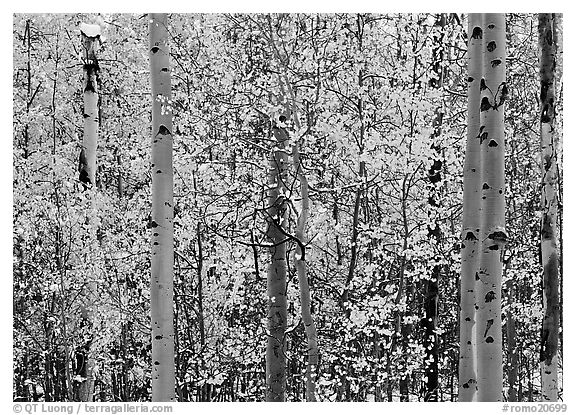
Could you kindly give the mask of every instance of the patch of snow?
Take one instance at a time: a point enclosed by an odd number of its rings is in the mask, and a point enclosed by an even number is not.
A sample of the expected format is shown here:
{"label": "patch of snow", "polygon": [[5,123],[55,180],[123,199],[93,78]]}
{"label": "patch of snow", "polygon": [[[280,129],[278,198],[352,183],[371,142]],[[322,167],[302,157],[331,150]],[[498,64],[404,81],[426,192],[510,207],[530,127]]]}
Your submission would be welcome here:
{"label": "patch of snow", "polygon": [[99,25],[95,24],[80,23],[80,31],[89,37],[95,37],[100,36],[101,33],[101,29]]}

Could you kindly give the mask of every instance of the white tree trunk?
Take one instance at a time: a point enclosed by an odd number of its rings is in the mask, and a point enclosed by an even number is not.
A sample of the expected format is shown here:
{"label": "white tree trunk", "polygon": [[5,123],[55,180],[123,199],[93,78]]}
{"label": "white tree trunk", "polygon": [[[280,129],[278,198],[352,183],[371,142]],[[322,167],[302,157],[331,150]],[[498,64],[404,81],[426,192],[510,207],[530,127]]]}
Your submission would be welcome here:
{"label": "white tree trunk", "polygon": [[152,99],[152,210],[151,225],[152,235],[151,282],[150,294],[151,302],[152,345],[152,401],[175,401],[174,333],[173,320],[173,272],[174,258],[173,225],[173,178],[172,155],[173,142],[172,129],[171,88],[167,23],[167,14],[149,14],[150,58],[150,68]]}
{"label": "white tree trunk", "polygon": [[540,95],[541,107],[540,117],[541,123],[541,158],[542,180],[541,198],[542,208],[541,231],[541,252],[543,279],[543,300],[544,316],[542,324],[541,339],[540,361],[542,382],[542,401],[558,401],[558,356],[559,310],[557,230],[558,200],[557,155],[554,133],[555,101],[556,36],[555,31],[555,15],[541,13],[539,17],[539,44],[541,57],[540,64],[540,75],[541,91]]}
{"label": "white tree trunk", "polygon": [[84,66],[83,99],[84,99],[84,132],[79,164],[80,179],[86,186],[89,182],[93,187],[95,185],[96,163],[96,157],[99,122],[98,111],[98,92],[97,73],[98,69],[97,52],[100,40],[100,28],[96,25],[80,24],[82,38]]}
{"label": "white tree trunk", "polygon": [[482,244],[475,299],[477,311],[476,320],[478,401],[502,401],[503,372],[502,363],[502,330],[501,307],[502,257],[506,240],[505,221],[505,196],[504,154],[505,148],[504,123],[504,103],[507,93],[505,81],[506,53],[505,14],[484,14],[483,29],[483,65],[484,77],[481,83],[480,124],[481,168],[482,173],[481,198],[482,217],[481,226],[481,238]]}
{"label": "white tree trunk", "polygon": [[[79,177],[86,189],[89,183],[93,187],[91,191],[95,191],[96,179],[97,149],[99,122],[99,112],[98,107],[99,95],[97,74],[98,68],[97,52],[99,47],[101,30],[99,26],[81,23],[80,28],[82,38],[84,70],[83,89],[84,111],[83,115],[84,123],[83,139],[79,163]],[[83,359],[80,373],[84,380],[79,384],[78,397],[80,401],[87,402],[93,401],[94,388],[95,382],[94,375],[95,361],[92,348],[93,330],[92,326],[94,316],[93,309],[97,292],[97,284],[91,275],[86,296],[81,308],[81,313],[86,329],[90,331],[89,339],[82,348]],[[95,229],[90,226],[90,241],[96,240]],[[90,204],[93,210],[93,201],[92,196]],[[89,212],[87,216],[91,217],[93,213]]]}
{"label": "white tree trunk", "polygon": [[467,137],[464,172],[463,218],[461,264],[460,338],[459,377],[459,401],[470,402],[474,400],[477,388],[474,345],[475,341],[474,329],[475,321],[475,277],[478,270],[479,260],[480,214],[480,190],[481,186],[480,167],[480,148],[478,135],[480,124],[480,81],[482,77],[482,15],[477,13],[470,13],[468,20],[468,110]]}
{"label": "white tree trunk", "polygon": [[[300,156],[300,146],[298,142],[295,142],[292,149],[293,159],[293,163],[300,185],[300,194],[302,202],[301,211],[297,219],[297,225],[295,235],[299,242],[296,247],[295,254],[295,262],[299,283],[300,298],[302,319],[304,324],[307,341],[307,348],[308,360],[306,374],[306,398],[308,402],[313,402],[317,401],[315,392],[316,388],[316,372],[318,363],[319,353],[317,339],[317,332],[311,311],[311,298],[308,280],[305,243],[306,245],[306,227],[310,209],[309,190],[307,178],[302,166]],[[292,89],[286,78],[287,87],[291,97],[293,118],[295,123],[296,129],[300,131],[300,124],[296,110],[295,97]]]}
{"label": "white tree trunk", "polygon": [[268,331],[266,357],[266,401],[271,402],[285,402],[286,376],[285,335],[287,323],[286,275],[287,271],[286,256],[286,237],[283,231],[286,224],[286,202],[285,198],[286,186],[286,172],[288,161],[287,153],[285,149],[288,138],[285,130],[274,125],[272,129],[276,142],[270,156],[268,206],[267,212],[268,222],[267,237],[274,246],[270,248],[271,252],[271,262],[268,269],[267,280],[268,309],[267,324]]}

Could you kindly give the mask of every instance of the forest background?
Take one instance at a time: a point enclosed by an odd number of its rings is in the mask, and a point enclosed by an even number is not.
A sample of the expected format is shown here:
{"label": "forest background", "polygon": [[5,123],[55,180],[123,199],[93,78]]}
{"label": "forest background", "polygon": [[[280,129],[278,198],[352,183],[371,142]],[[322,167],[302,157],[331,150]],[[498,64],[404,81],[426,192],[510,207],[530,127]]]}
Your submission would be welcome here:
{"label": "forest background", "polygon": [[[222,286],[228,287],[233,293],[235,289],[238,289],[237,285],[236,287],[233,280],[231,283],[230,281],[222,282]],[[530,190],[528,189],[518,189],[518,195],[519,197],[523,197],[529,194]],[[423,109],[424,112],[428,111],[431,117],[434,112],[434,110],[433,105],[429,103],[428,106]],[[415,257],[412,259],[416,267],[417,266],[422,266],[423,263],[419,265],[419,261],[417,257]],[[353,342],[353,340],[351,339],[341,339],[342,344],[348,344],[349,342]],[[354,192],[350,192],[350,194],[346,196],[347,195],[342,195],[345,197],[349,197],[352,201],[355,195]],[[228,325],[226,326],[230,327],[231,322],[226,322],[226,314],[223,315],[224,320],[223,324]],[[72,75],[72,70],[71,73],[70,77],[76,76],[79,80],[81,77],[81,73],[74,73],[74,75]],[[366,281],[366,286],[361,289],[364,289],[369,290],[370,281]],[[212,164],[207,167],[203,167],[201,162],[199,168],[201,172],[203,168],[212,168]],[[428,132],[424,132],[423,131],[422,136],[428,136],[431,134]],[[222,298],[222,302],[225,303],[230,300],[233,296],[228,299],[229,300],[223,299]],[[410,163],[414,163],[418,161],[416,160],[411,160],[406,162]],[[537,72],[537,65],[536,65],[531,69]],[[212,376],[213,380],[218,375],[217,373],[213,373],[214,376]],[[296,342],[294,351],[295,350],[299,349],[298,348],[297,342]],[[234,307],[232,307],[232,309],[228,311],[232,313],[234,312]],[[449,241],[448,241],[446,246],[448,246],[453,243]],[[231,303],[235,303],[233,302],[237,300],[234,297],[231,301]],[[359,332],[355,335],[359,336],[362,336],[362,333]],[[418,104],[421,105],[426,105],[425,101]],[[242,253],[241,257],[246,257],[247,255]],[[146,150],[145,146],[140,150],[146,151]],[[362,297],[362,296],[359,292],[358,294],[358,298]],[[457,170],[457,166],[454,166],[455,171]],[[566,196],[569,197],[569,192],[567,192]],[[362,313],[356,315],[361,317],[358,318],[363,318],[363,317],[359,315]],[[455,232],[454,235],[458,235],[458,232]],[[336,348],[341,347],[336,345],[334,347]],[[516,35],[521,36],[521,34],[516,33]],[[537,76],[532,79],[537,80]],[[457,222],[456,224],[455,222],[454,226],[458,226]],[[374,229],[370,229],[370,231],[374,232]],[[233,316],[235,317],[229,317],[232,318],[237,318],[237,316]],[[300,337],[301,336],[303,336],[303,333],[300,333]],[[145,40],[145,36],[141,38]],[[456,100],[459,98],[455,97],[454,99]],[[222,149],[222,151],[226,151],[226,149]],[[537,341],[536,337],[533,341]],[[415,381],[416,385],[419,381]],[[222,288],[219,285],[218,289]],[[390,290],[394,289],[391,286]],[[296,334],[295,332],[296,337],[298,336],[297,332]],[[526,68],[526,70],[531,70],[528,68]],[[110,162],[113,164],[114,160]],[[301,337],[301,342],[303,338],[304,337]],[[538,166],[534,166],[535,169]],[[296,369],[296,372],[298,372],[298,369]],[[418,392],[414,392],[415,395]],[[133,166],[137,168],[139,167],[135,166]],[[456,172],[453,173],[456,175]],[[568,288],[568,285],[565,287]],[[120,108],[120,104],[118,104],[119,106]],[[448,174],[451,172],[447,172]],[[448,253],[449,249],[447,249]],[[132,50],[133,52],[133,49],[129,49]],[[130,51],[127,52],[130,53]],[[457,104],[454,105],[457,106]],[[415,335],[418,336],[418,334]],[[296,350],[295,353],[297,353]],[[520,41],[519,44],[521,43]],[[348,179],[351,180],[353,179]],[[531,329],[526,329],[529,330]],[[298,392],[293,392],[296,393]]]}

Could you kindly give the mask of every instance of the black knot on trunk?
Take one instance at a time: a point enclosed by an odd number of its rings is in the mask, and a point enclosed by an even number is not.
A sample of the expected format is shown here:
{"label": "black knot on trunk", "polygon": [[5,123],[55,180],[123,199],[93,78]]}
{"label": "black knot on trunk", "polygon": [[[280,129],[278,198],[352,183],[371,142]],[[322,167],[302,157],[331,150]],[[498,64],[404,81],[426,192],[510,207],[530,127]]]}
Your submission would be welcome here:
{"label": "black knot on trunk", "polygon": [[505,232],[503,231],[496,231],[488,235],[488,239],[493,239],[491,240],[505,242],[507,241],[507,236]]}
{"label": "black knot on trunk", "polygon": [[489,291],[485,296],[485,302],[490,302],[496,299],[496,295],[494,291]]}
{"label": "black knot on trunk", "polygon": [[166,126],[162,125],[159,128],[157,135],[171,135],[171,133],[169,129]]}
{"label": "black knot on trunk", "polygon": [[465,240],[478,240],[478,239],[473,232],[470,231],[466,233]]}
{"label": "black knot on trunk", "polygon": [[481,112],[487,111],[491,109],[492,107],[492,106],[489,101],[488,97],[483,97],[481,102],[480,109]]}
{"label": "black knot on trunk", "polygon": [[473,28],[473,30],[471,38],[474,39],[482,39],[483,33],[481,28],[477,26]]}
{"label": "black knot on trunk", "polygon": [[487,89],[487,86],[484,78],[482,78],[480,82],[480,91],[484,91],[483,90]]}

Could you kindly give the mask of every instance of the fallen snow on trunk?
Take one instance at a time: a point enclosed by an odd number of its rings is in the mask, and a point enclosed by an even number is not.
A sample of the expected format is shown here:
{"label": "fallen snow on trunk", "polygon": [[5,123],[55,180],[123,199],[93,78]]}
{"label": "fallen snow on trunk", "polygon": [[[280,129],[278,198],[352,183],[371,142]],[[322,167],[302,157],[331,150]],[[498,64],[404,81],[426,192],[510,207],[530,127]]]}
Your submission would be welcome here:
{"label": "fallen snow on trunk", "polygon": [[86,35],[88,37],[95,37],[100,36],[101,32],[101,30],[100,26],[96,24],[92,24],[80,23],[80,31]]}

